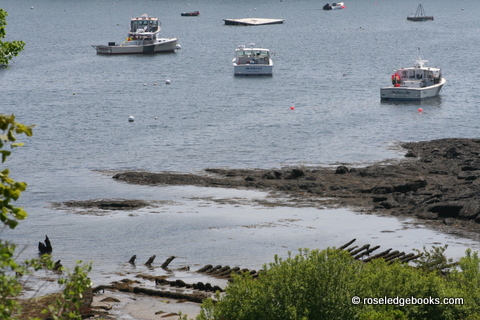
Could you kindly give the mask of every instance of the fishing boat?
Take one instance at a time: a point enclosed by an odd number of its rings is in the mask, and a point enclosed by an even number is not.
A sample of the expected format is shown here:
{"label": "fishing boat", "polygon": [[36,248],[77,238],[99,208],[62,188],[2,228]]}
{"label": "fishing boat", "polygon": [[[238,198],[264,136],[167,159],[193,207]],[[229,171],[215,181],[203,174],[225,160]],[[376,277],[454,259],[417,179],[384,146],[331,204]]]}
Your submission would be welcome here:
{"label": "fishing boat", "polygon": [[177,44],[177,38],[161,38],[160,36],[161,24],[158,18],[150,17],[146,14],[144,14],[140,17],[131,19],[130,24],[130,29],[128,33],[126,41],[120,44],[116,44],[115,42],[109,42],[108,45],[92,45],[97,50],[97,54],[123,54],[146,53],[154,53],[173,52],[180,47]]}
{"label": "fishing boat", "polygon": [[273,62],[270,56],[270,50],[262,48],[255,48],[253,43],[250,48],[246,48],[244,45],[240,45],[236,48],[235,53],[235,57],[232,61],[234,68],[234,75],[272,75],[273,69]]}
{"label": "fishing boat", "polygon": [[182,11],[181,16],[197,16],[201,13],[198,11],[194,11],[192,12],[183,12]]}
{"label": "fishing boat", "polygon": [[330,4],[328,3],[323,6],[323,10],[335,10],[344,9],[345,7],[344,3],[342,2],[337,2],[339,3],[334,3]]}
{"label": "fishing boat", "polygon": [[421,100],[438,96],[443,86],[446,82],[446,79],[442,77],[442,73],[440,68],[425,67],[425,65],[428,60],[423,60],[419,57],[415,62],[413,67],[403,68],[394,71],[393,75],[391,77],[392,85],[380,89],[381,100],[399,100],[410,101]]}
{"label": "fishing boat", "polygon": [[407,17],[407,20],[414,21],[433,21],[435,17],[431,16],[426,16],[424,9],[422,4],[419,4],[416,11],[415,16],[411,16]]}

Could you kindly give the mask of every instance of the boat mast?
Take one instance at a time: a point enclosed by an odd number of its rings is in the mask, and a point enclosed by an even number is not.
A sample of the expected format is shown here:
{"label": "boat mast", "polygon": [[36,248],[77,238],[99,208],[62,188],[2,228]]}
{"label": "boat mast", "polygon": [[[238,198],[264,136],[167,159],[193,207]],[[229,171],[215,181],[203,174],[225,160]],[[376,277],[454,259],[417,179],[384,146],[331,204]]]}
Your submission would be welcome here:
{"label": "boat mast", "polygon": [[416,11],[415,17],[421,17],[425,16],[425,12],[422,4],[419,4]]}

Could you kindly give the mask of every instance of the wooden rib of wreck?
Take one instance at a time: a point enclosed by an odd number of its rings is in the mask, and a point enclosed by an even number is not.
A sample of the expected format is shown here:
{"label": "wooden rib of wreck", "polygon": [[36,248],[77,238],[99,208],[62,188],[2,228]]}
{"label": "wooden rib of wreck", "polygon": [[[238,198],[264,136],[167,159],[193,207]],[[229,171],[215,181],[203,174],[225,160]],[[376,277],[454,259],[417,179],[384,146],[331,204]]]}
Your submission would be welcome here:
{"label": "wooden rib of wreck", "polygon": [[44,243],[40,242],[39,241],[38,246],[39,254],[43,255],[44,254],[51,254],[53,250],[51,243],[47,235],[46,234]]}
{"label": "wooden rib of wreck", "polygon": [[175,259],[175,256],[170,256],[170,257],[166,259],[166,260],[161,266],[162,269],[166,269],[171,262],[172,261]]}
{"label": "wooden rib of wreck", "polygon": [[161,286],[162,285],[173,287],[182,288],[190,288],[202,291],[211,292],[224,292],[224,289],[217,285],[213,285],[207,282],[207,283],[200,282],[194,283],[188,284],[190,283],[185,283],[183,280],[179,279],[172,281],[170,281],[166,279],[160,278],[156,278],[155,281],[155,285]]}
{"label": "wooden rib of wreck", "polygon": [[[350,246],[357,240],[354,239],[339,247],[338,249],[347,251],[355,259],[366,263],[376,259],[383,259],[389,263],[393,263],[394,261],[398,261],[402,263],[406,263],[416,259],[420,256],[410,253],[401,252],[397,250],[394,251],[390,248],[372,256],[369,255],[381,247],[377,245],[372,248],[370,244],[366,244],[360,247],[358,246]],[[212,277],[223,279],[231,279],[231,275],[234,274],[250,273],[254,279],[264,270],[257,271],[244,268],[236,267],[232,268],[229,266],[216,265],[216,266],[209,264],[195,271]]]}
{"label": "wooden rib of wreck", "polygon": [[258,277],[260,271],[252,270],[245,268],[241,269],[240,267],[236,267],[232,268],[229,266],[223,266],[219,265],[213,266],[210,264],[208,264],[196,271],[199,273],[202,273],[207,275],[213,277],[221,279],[230,279],[232,274],[241,274],[248,273],[254,278]]}
{"label": "wooden rib of wreck", "polygon": [[156,257],[156,255],[152,255],[147,261],[145,264],[147,266],[151,266]]}
{"label": "wooden rib of wreck", "polygon": [[130,258],[129,263],[131,264],[135,264],[135,260],[137,256],[135,255],[134,255]]}
{"label": "wooden rib of wreck", "polygon": [[357,240],[355,238],[347,243],[339,247],[339,250],[344,250],[350,253],[351,256],[356,260],[365,262],[369,262],[375,259],[383,259],[391,264],[395,261],[399,261],[402,263],[406,263],[416,259],[420,257],[420,255],[416,255],[412,253],[407,254],[404,252],[400,252],[397,250],[392,252],[392,247],[386,250],[372,256],[369,255],[381,247],[377,246],[370,248],[370,244],[363,245],[362,247],[358,248],[358,246],[348,247],[351,245]]}

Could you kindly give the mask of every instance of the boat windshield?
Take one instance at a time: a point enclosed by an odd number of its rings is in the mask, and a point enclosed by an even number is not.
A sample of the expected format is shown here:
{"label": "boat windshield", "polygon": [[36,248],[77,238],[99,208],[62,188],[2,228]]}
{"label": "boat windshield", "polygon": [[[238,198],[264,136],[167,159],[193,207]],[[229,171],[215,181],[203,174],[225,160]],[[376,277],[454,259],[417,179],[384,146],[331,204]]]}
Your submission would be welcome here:
{"label": "boat windshield", "polygon": [[158,28],[158,20],[144,19],[141,19],[137,20],[132,20],[131,23],[131,32],[155,32]]}
{"label": "boat windshield", "polygon": [[429,78],[433,77],[437,77],[441,76],[441,72],[439,69],[431,68],[433,69],[427,68],[429,69],[423,68],[411,68],[407,69],[399,70],[400,74],[403,79],[421,79],[429,77]]}
{"label": "boat windshield", "polygon": [[269,57],[269,51],[264,50],[246,49],[244,50],[238,50],[237,52],[237,56],[242,57],[240,56],[247,57]]}

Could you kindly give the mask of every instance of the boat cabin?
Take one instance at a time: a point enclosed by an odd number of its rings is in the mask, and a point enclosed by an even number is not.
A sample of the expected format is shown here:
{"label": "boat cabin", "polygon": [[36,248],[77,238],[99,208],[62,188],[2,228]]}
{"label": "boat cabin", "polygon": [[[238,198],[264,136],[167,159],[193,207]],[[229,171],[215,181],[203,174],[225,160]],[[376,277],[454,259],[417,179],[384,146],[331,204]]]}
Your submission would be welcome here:
{"label": "boat cabin", "polygon": [[159,26],[160,26],[158,18],[147,17],[149,16],[145,14],[139,18],[135,18],[131,19],[130,33],[154,33],[159,31]]}
{"label": "boat cabin", "polygon": [[270,60],[270,53],[269,49],[253,48],[245,48],[245,46],[239,46],[236,50],[236,64],[268,64]]}
{"label": "boat cabin", "polygon": [[411,87],[417,87],[419,88],[433,85],[439,83],[442,76],[441,73],[441,69],[437,68],[424,67],[423,64],[428,61],[424,60],[420,60],[420,61],[416,63],[414,67],[410,68],[404,68],[397,70],[397,72],[401,79],[401,84]]}

